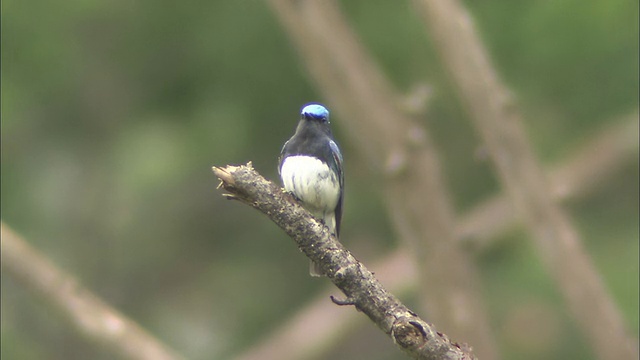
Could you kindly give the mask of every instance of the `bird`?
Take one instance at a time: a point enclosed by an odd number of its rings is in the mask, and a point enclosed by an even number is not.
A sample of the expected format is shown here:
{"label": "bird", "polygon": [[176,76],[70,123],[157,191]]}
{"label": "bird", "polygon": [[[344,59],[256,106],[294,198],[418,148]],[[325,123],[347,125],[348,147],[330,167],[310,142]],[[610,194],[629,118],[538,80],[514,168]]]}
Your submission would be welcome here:
{"label": "bird", "polygon": [[[324,105],[316,103],[309,103],[302,107],[299,121],[294,134],[284,145],[281,151],[278,170],[285,190],[293,194],[300,202],[302,206],[325,225],[338,239],[340,231],[344,191],[344,182],[343,159],[340,149],[334,138],[330,127],[329,112]],[[310,276],[322,276],[319,266],[311,261]]]}

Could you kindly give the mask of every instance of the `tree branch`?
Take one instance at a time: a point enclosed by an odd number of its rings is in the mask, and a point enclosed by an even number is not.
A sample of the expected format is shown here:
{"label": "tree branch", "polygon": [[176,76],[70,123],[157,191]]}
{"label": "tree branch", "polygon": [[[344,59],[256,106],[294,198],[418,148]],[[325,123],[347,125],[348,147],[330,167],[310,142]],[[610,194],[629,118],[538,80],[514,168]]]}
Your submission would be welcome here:
{"label": "tree branch", "polygon": [[221,180],[221,187],[230,193],[227,197],[249,205],[265,214],[294,240],[302,252],[319,265],[322,272],[346,295],[346,299],[338,301],[344,304],[353,304],[357,309],[365,314],[397,344],[404,352],[417,359],[475,359],[468,346],[451,342],[446,335],[437,332],[434,327],[418,317],[382,286],[369,270],[356,259],[336,239],[323,224],[316,220],[289,194],[273,183],[265,179],[255,171],[250,163],[244,166],[228,166],[224,168],[213,167],[213,171]]}
{"label": "tree branch", "polygon": [[144,330],[138,325],[102,301],[96,296],[80,285],[76,279],[56,267],[23,240],[2,222],[1,227],[2,248],[1,255],[1,264],[4,271],[22,283],[30,290],[35,293],[49,305],[59,311],[75,328],[84,337],[102,344],[107,349],[124,358],[138,360],[175,360],[183,358]]}
{"label": "tree branch", "polygon": [[[620,169],[631,161],[637,160],[639,145],[637,136],[638,132],[638,108],[628,114],[619,118],[606,120],[607,126],[572,152],[562,163],[548,169],[549,179],[549,186],[554,200],[561,201],[584,196],[594,190],[600,184],[615,176]],[[494,196],[484,201],[462,216],[461,220],[455,225],[458,238],[468,243],[473,249],[481,251],[491,246],[503,233],[517,224],[518,217],[513,204],[505,193]]]}
{"label": "tree branch", "polygon": [[[268,359],[293,360],[314,357],[322,357],[322,353],[327,351],[328,344],[335,344],[345,339],[347,332],[351,333],[357,331],[357,327],[352,325],[358,323],[358,314],[354,312],[345,313],[325,299],[331,295],[328,289],[319,294],[308,304],[291,315],[289,319],[278,324],[276,328],[270,330],[264,339],[233,358],[237,360],[259,360]],[[401,249],[394,252],[384,259],[373,264],[372,268],[376,269],[375,275],[386,287],[391,292],[397,294],[405,293],[412,288],[416,288],[417,272],[409,252]],[[301,333],[306,333],[311,325],[315,336],[307,341],[299,341]]]}
{"label": "tree branch", "polygon": [[[638,126],[638,108],[620,119],[609,119],[605,123],[613,123],[590,138],[561,163],[549,170],[551,186],[554,195],[559,200],[584,196],[592,191],[596,185],[611,179],[625,165],[632,161],[637,161],[639,144],[637,140]],[[342,339],[346,331],[355,332],[357,328],[352,326],[356,318],[355,313],[337,315],[335,307],[325,301],[330,294],[325,290],[313,299],[305,306],[269,332],[263,339],[236,356],[236,360],[252,360],[271,359],[290,360],[307,358],[323,345],[336,343]],[[459,239],[470,243],[474,250],[482,251],[494,244],[499,235],[516,224],[517,219],[507,195],[499,194],[477,205],[458,222],[456,227]],[[401,294],[417,286],[417,272],[410,255],[405,249],[399,249],[373,265],[377,277],[392,293]],[[300,333],[304,333],[309,323],[313,323],[314,335],[312,341],[304,342],[298,341]],[[583,176],[574,176],[576,172]]]}
{"label": "tree branch", "polygon": [[433,322],[450,335],[473,345],[474,351],[481,358],[499,359],[481,291],[481,283],[475,262],[455,236],[455,214],[435,144],[422,124],[400,109],[397,91],[353,30],[336,0],[270,0],[269,3],[298,51],[313,81],[340,117],[339,126],[343,126],[355,146],[377,176],[384,179],[382,191],[393,226],[415,262],[421,284],[418,288],[421,308]]}
{"label": "tree branch", "polygon": [[466,105],[476,129],[483,139],[496,169],[496,173],[510,197],[516,211],[531,232],[542,259],[549,270],[574,317],[600,359],[638,359],[638,351],[626,330],[622,316],[603,283],[566,211],[553,200],[551,190],[526,135],[522,117],[509,92],[492,65],[491,60],[477,33],[472,18],[459,0],[415,0],[444,65],[450,74],[461,101]]}

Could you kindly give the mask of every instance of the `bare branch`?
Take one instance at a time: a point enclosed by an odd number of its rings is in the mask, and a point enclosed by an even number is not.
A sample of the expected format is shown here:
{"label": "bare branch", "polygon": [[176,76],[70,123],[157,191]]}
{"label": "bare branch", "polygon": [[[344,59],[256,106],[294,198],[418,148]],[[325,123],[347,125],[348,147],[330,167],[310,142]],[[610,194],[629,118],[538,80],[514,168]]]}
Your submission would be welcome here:
{"label": "bare branch", "polygon": [[473,259],[460,247],[461,243],[456,239],[454,211],[435,147],[428,133],[419,122],[400,109],[400,97],[349,25],[335,0],[272,0],[268,2],[286,30],[318,88],[340,115],[341,121],[335,123],[344,127],[361,154],[385,181],[382,190],[392,222],[400,238],[408,248],[417,266],[421,285],[419,289],[422,308],[433,322],[452,336],[473,344],[474,350],[480,357],[495,359],[499,358],[490,328],[483,297],[479,291],[480,283]]}
{"label": "bare branch", "polygon": [[102,301],[96,296],[80,285],[76,279],[56,267],[23,240],[2,222],[1,227],[2,248],[1,257],[2,270],[22,283],[30,290],[36,294],[49,305],[59,311],[75,328],[81,335],[90,340],[96,341],[109,350],[124,358],[138,360],[174,360],[184,358],[153,337],[138,325]]}
{"label": "bare branch", "polygon": [[[614,123],[589,139],[560,164],[549,169],[549,178],[551,194],[557,202],[586,195],[600,184],[614,176],[618,170],[638,155],[639,145],[637,136],[638,132],[638,109],[619,119],[613,119],[609,121]],[[476,206],[466,214],[462,218],[456,225],[456,229],[459,239],[469,243],[473,249],[480,250],[487,248],[498,239],[500,235],[517,223],[517,215],[507,194],[501,194],[493,197]]]}
{"label": "bare branch", "polygon": [[[558,201],[588,194],[595,185],[606,181],[633,158],[637,158],[639,146],[637,139],[638,127],[638,111],[636,110],[618,121],[612,120],[613,124],[587,140],[576,152],[550,171],[551,186]],[[353,324],[358,316],[354,313],[343,314],[325,300],[331,294],[323,292],[287,320],[274,329],[262,340],[237,357],[238,360],[263,360],[268,359],[291,360],[306,358],[317,352],[322,345],[336,342],[343,338],[345,331],[355,331]],[[482,250],[494,243],[495,239],[507,229],[515,224],[517,219],[507,195],[499,194],[475,207],[456,225],[459,239],[470,242],[475,250]],[[398,250],[372,266],[378,278],[392,293],[401,294],[416,286],[417,276],[415,267],[406,251]],[[314,334],[312,341],[299,341],[300,336],[309,324],[313,324]],[[584,176],[572,176],[577,172]],[[597,154],[592,153],[597,149]]]}
{"label": "bare branch", "polygon": [[508,90],[501,82],[477,34],[472,19],[461,3],[456,0],[416,0],[428,28],[445,66],[450,73],[462,102],[466,105],[476,128],[482,137],[496,168],[496,172],[508,193],[518,214],[533,234],[541,256],[549,269],[575,318],[593,346],[598,357],[602,359],[638,359],[638,352],[625,328],[621,315],[603,284],[566,212],[554,200],[543,171],[537,161],[525,133],[522,117]]}
{"label": "bare branch", "polygon": [[[325,350],[328,343],[334,344],[344,339],[346,331],[355,331],[354,324],[358,318],[358,314],[354,312],[346,312],[325,300],[331,295],[329,291],[324,291],[308,304],[290,317],[287,321],[280,323],[277,328],[270,331],[265,339],[234,358],[238,360],[293,360],[314,357],[321,357],[320,353]],[[403,293],[415,286],[417,275],[415,265],[407,251],[397,250],[382,261],[370,266],[376,270],[375,274],[379,281],[384,284],[390,292],[397,294]],[[314,337],[300,342],[300,335],[308,332],[309,327],[313,328]]]}
{"label": "bare branch", "polygon": [[294,200],[292,196],[273,183],[268,181],[261,176],[249,164],[246,166],[228,166],[224,168],[213,167],[215,175],[222,175],[222,187],[242,202],[260,210],[285,231],[296,243],[301,251],[321,267],[322,272],[347,296],[346,304],[353,304],[357,309],[365,314],[380,328],[406,353],[417,359],[475,359],[469,349],[451,341],[444,335],[437,332],[434,327],[421,319],[384,288],[367,268],[352,256],[350,252],[339,243],[326,227],[316,220]]}

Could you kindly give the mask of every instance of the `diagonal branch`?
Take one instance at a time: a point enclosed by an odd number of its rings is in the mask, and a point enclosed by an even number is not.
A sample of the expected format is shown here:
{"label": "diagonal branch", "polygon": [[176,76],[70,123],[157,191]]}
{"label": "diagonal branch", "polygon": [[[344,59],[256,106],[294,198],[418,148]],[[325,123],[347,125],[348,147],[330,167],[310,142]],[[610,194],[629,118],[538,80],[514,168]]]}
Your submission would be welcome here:
{"label": "diagonal branch", "polygon": [[[356,332],[358,328],[358,314],[354,312],[344,313],[337,310],[335,306],[331,306],[325,299],[330,296],[329,288],[319,294],[309,303],[294,314],[287,320],[280,323],[273,329],[269,331],[266,338],[234,357],[237,360],[259,360],[270,359],[289,360],[304,359],[312,357],[322,358],[322,353],[327,351],[327,344],[335,344],[346,339],[346,333]],[[375,274],[379,281],[384,284],[389,291],[396,294],[406,293],[410,289],[415,287],[417,275],[415,265],[407,251],[397,250],[382,261],[374,263],[371,267],[376,269]],[[311,323],[314,333],[312,338],[305,337],[305,341],[300,341],[301,335],[307,331]]]}
{"label": "diagonal branch", "polygon": [[224,168],[213,167],[213,171],[222,181],[221,186],[230,193],[227,197],[249,205],[265,214],[294,240],[302,252],[319,265],[323,273],[346,295],[346,299],[340,300],[333,299],[335,303],[352,305],[365,314],[397,344],[404,352],[417,359],[475,359],[467,346],[451,342],[446,336],[436,331],[434,327],[421,319],[384,288],[368,269],[352,256],[350,252],[332,236],[327,228],[316,220],[289,195],[278,186],[259,175],[249,164],[245,166],[228,166]]}
{"label": "diagonal branch", "polygon": [[442,59],[442,63],[449,72],[461,100],[467,107],[472,121],[487,147],[498,176],[510,198],[518,215],[528,227],[542,259],[549,270],[575,319],[589,340],[599,359],[638,359],[638,351],[626,329],[622,316],[604,285],[567,213],[552,197],[551,190],[526,135],[522,117],[508,90],[493,67],[490,59],[478,35],[471,17],[459,0],[415,0]]}
{"label": "diagonal branch", "polygon": [[[638,126],[638,109],[619,119],[606,121],[614,123],[589,139],[559,165],[549,171],[554,196],[559,200],[584,196],[592,191],[595,186],[610,179],[626,164],[633,160],[637,161],[639,144],[637,140]],[[335,307],[331,307],[324,299],[330,295],[325,291],[288,319],[275,328],[263,339],[237,356],[238,360],[274,359],[287,360],[307,358],[324,344],[337,342],[344,337],[345,331],[357,331],[353,325],[357,314],[343,315],[335,314]],[[515,224],[517,220],[510,202],[506,195],[499,194],[483,202],[475,207],[459,221],[456,227],[459,238],[472,244],[473,249],[480,251],[492,245],[501,234]],[[417,279],[416,269],[408,253],[402,250],[396,251],[372,266],[376,271],[376,276],[393,293],[400,294],[415,286]],[[314,336],[312,341],[299,341],[300,335],[309,323],[314,323]],[[575,176],[576,172],[582,176]]]}
{"label": "diagonal branch", "polygon": [[455,215],[435,145],[429,134],[419,121],[399,109],[397,91],[354,32],[335,0],[269,0],[270,4],[286,31],[318,89],[337,112],[350,139],[378,176],[384,179],[382,191],[392,223],[401,240],[409,250],[418,270],[421,305],[432,321],[454,337],[473,344],[475,353],[484,358],[499,359],[480,288],[481,284],[474,261],[457,240],[455,230]]}
{"label": "diagonal branch", "polygon": [[[610,119],[607,123],[613,122],[583,144],[561,163],[549,169],[549,187],[554,200],[561,201],[584,196],[594,190],[597,186],[613,177],[624,166],[635,159],[637,160],[639,145],[637,136],[638,132],[638,108],[619,119]],[[506,194],[498,194],[476,206],[462,217],[456,225],[456,229],[459,239],[469,243],[473,249],[480,250],[488,248],[507,230],[513,227],[517,222],[517,216],[512,203]]]}
{"label": "diagonal branch", "polygon": [[102,301],[83,287],[70,275],[57,268],[42,255],[32,248],[2,222],[1,227],[2,248],[1,257],[2,270],[22,283],[30,290],[37,294],[73,324],[78,332],[86,338],[98,342],[111,351],[126,359],[139,360],[175,360],[183,358],[144,330],[135,323]]}

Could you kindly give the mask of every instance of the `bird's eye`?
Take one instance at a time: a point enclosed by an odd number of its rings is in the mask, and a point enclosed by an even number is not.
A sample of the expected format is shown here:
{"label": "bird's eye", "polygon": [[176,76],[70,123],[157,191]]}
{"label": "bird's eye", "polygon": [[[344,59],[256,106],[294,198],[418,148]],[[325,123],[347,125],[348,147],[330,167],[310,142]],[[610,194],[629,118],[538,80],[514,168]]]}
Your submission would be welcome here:
{"label": "bird's eye", "polygon": [[309,113],[303,113],[301,116],[301,118],[313,119],[314,120],[324,123],[329,123],[329,120],[327,116]]}

